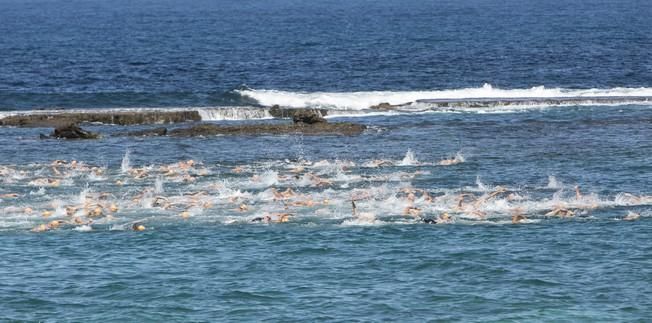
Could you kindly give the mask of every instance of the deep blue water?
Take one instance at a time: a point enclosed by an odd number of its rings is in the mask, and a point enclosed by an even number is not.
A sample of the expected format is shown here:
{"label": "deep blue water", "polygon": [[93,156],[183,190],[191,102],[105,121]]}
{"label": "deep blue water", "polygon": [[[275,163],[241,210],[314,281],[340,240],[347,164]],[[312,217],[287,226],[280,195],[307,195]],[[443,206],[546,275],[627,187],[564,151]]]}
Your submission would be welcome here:
{"label": "deep blue water", "polygon": [[647,18],[652,12],[652,2],[634,0],[531,1],[511,0],[499,2],[480,0],[448,1],[326,1],[312,2],[288,0],[262,1],[110,1],[25,1],[3,0],[0,4],[0,103],[1,108],[125,106],[154,106],[219,105],[233,103],[225,92],[244,84],[256,89],[331,91],[446,89],[474,87],[487,83],[504,88],[526,88],[542,85],[549,87],[579,88],[649,87],[652,64],[650,23]]}
{"label": "deep blue water", "polygon": [[[111,135],[134,129],[111,125],[83,125],[105,136],[97,141],[38,140],[38,135],[52,129],[0,127],[0,194],[17,193],[0,199],[0,320],[13,321],[528,321],[645,321],[652,316],[652,252],[648,238],[652,228],[652,120],[650,104],[586,105],[472,109],[332,118],[370,126],[360,136],[237,136],[186,138],[136,138]],[[521,89],[536,96],[536,87],[624,92],[652,88],[651,2],[643,1],[418,1],[208,1],[0,1],[0,109],[223,106],[260,105],[232,89],[279,90],[278,99],[289,100],[293,95],[324,96],[334,102],[364,100],[359,91],[403,92],[481,88],[485,82],[501,89]],[[94,218],[93,228],[70,224],[49,232],[31,233],[32,228],[55,219],[70,220],[63,207],[90,201],[118,205],[114,218]],[[408,200],[402,189],[413,187],[430,192],[435,202],[416,201],[426,219],[449,212],[455,219],[453,224],[433,225],[402,214]],[[305,207],[272,200],[271,188],[289,188],[324,205]],[[189,158],[199,163],[189,180],[166,172]],[[456,208],[456,195],[472,195],[484,216]],[[89,169],[51,168],[55,159],[81,161],[102,171],[94,175]],[[277,211],[295,214],[288,223],[258,223],[251,220]],[[155,194],[178,205],[166,208],[153,205],[146,197],[158,184],[163,188]],[[324,188],[295,173],[311,172],[332,182]],[[577,212],[572,218],[545,215],[559,205]],[[464,163],[440,167],[439,160],[458,153],[464,156]],[[357,201],[357,215],[352,214],[351,198],[362,193],[373,195]],[[523,212],[528,221],[511,224],[513,212]],[[134,221],[146,225],[144,233],[129,230]],[[140,169],[150,173],[139,180],[131,171]],[[509,192],[487,198],[502,185]],[[632,212],[641,216],[636,221],[622,221]],[[390,166],[368,166],[381,159]],[[412,151],[418,162],[405,158]],[[38,180],[60,180],[56,185]]]}

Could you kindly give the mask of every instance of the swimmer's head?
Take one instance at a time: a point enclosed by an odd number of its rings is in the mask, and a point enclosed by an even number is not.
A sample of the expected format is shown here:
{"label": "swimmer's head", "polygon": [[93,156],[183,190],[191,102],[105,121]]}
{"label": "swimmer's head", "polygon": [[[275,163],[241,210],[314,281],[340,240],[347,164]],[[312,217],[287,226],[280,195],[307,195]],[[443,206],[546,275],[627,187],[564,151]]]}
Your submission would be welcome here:
{"label": "swimmer's head", "polygon": [[147,228],[145,226],[139,223],[135,223],[132,225],[132,229],[135,231],[143,231]]}

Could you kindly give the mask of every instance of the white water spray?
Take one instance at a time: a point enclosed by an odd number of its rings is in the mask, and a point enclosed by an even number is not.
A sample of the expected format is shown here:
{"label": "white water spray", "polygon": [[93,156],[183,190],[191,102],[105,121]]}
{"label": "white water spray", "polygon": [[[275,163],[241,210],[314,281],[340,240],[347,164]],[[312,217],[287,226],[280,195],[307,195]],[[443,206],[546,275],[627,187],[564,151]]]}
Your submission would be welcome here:
{"label": "white water spray", "polygon": [[401,166],[413,166],[418,164],[419,163],[414,153],[411,149],[408,149],[404,158],[399,164]]}
{"label": "white water spray", "polygon": [[127,149],[121,163],[121,171],[123,174],[128,172],[130,168],[130,151],[131,150]]}

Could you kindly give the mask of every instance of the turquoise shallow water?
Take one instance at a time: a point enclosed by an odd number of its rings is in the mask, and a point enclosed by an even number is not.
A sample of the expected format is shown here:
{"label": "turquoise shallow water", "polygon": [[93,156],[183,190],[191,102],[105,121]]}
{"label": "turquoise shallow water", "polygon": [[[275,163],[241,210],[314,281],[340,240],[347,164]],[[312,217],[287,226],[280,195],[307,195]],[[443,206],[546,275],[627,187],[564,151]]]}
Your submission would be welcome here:
{"label": "turquoise shallow water", "polygon": [[189,224],[156,227],[152,232],[98,232],[94,233],[62,232],[43,236],[30,234],[3,234],[2,258],[2,308],[5,319],[40,320],[46,318],[92,321],[251,320],[295,321],[312,320],[483,320],[595,320],[612,321],[642,319],[650,315],[650,248],[645,243],[649,230],[649,221],[629,223],[593,220],[576,222],[560,221],[536,225],[418,226],[411,225],[352,228],[304,224],[277,226],[201,226]]}
{"label": "turquoise shallow water", "polygon": [[[34,138],[46,129],[3,129],[4,165],[25,170],[25,178],[4,177],[3,192],[20,192],[19,198],[4,198],[0,237],[0,311],[5,320],[138,321],[175,321],[436,320],[490,321],[516,320],[575,321],[615,321],[644,320],[650,316],[652,252],[649,242],[651,203],[622,200],[623,193],[650,196],[650,124],[647,105],[615,107],[560,107],[491,114],[450,113],[358,118],[354,120],[378,127],[358,137],[318,136],[213,137],[188,139],[108,137],[92,142],[40,141]],[[162,165],[192,158],[211,171],[190,184],[164,176],[162,196],[188,203],[187,194],[207,189],[213,206],[204,210],[192,209],[188,220],[178,217],[182,209],[143,206],[129,202],[138,192],[156,187],[156,174],[137,181],[119,172],[128,147],[131,168]],[[89,233],[70,225],[44,233],[29,232],[31,227],[66,215],[40,216],[56,199],[66,206],[100,192],[110,192],[120,208],[112,221],[97,219]],[[331,200],[328,206],[290,207],[289,212],[297,214],[287,223],[251,223],[255,217],[283,210],[282,205],[265,197],[270,187],[293,187],[297,192]],[[27,183],[50,172],[48,164],[55,158],[80,160],[107,169],[103,178],[77,174],[57,187],[40,188]],[[405,187],[423,188],[436,197],[433,205],[417,199],[425,219],[449,211],[457,221],[450,225],[432,225],[402,214],[407,199],[399,190]],[[483,196],[501,185],[525,199],[511,201],[505,194],[481,207],[487,219],[454,210],[456,201],[447,198],[461,192]],[[298,164],[335,183],[325,189],[282,176]],[[359,218],[353,217],[349,200],[357,192],[372,192],[376,198],[358,201]],[[563,218],[545,215],[559,203],[577,211],[575,217]],[[466,161],[454,166],[437,166],[436,161],[461,150]],[[520,208],[530,221],[513,226],[510,219],[513,210]],[[419,163],[409,166],[399,166],[410,147]],[[119,127],[97,125],[88,127],[108,134],[123,130]],[[393,164],[378,168],[362,166],[379,157]],[[144,232],[129,231],[131,221],[139,221],[148,227]],[[630,211],[642,215],[638,221],[621,221]],[[573,186],[580,185],[584,198],[575,201]],[[239,200],[249,205],[250,211],[237,212]],[[237,165],[248,169],[242,175],[232,172]],[[267,176],[263,185],[253,180],[255,176]],[[35,209],[31,215],[21,210],[27,205]],[[243,193],[233,204],[227,198]],[[118,178],[127,181],[121,186],[114,184]],[[268,182],[271,170],[279,172]]]}

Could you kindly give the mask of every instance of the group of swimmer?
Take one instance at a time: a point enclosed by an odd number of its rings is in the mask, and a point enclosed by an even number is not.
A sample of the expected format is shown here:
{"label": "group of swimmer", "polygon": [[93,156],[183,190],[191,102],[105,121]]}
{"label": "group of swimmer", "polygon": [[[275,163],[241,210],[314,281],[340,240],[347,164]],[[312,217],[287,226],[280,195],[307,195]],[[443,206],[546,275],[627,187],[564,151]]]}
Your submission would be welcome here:
{"label": "group of swimmer", "polygon": [[[128,189],[119,196],[117,192],[85,192],[78,201],[65,203],[55,200],[39,215],[47,221],[32,228],[32,232],[46,232],[68,227],[89,228],[93,225],[122,222],[126,230],[145,231],[144,219],[134,220],[119,217],[121,212],[126,217],[133,210],[150,209],[187,219],[217,205],[221,213],[241,214],[240,218],[252,223],[284,223],[293,221],[299,213],[311,210],[328,209],[331,205],[341,211],[341,201],[350,200],[351,218],[368,216],[369,212],[361,212],[360,207],[368,211],[382,204],[385,214],[392,212],[387,206],[402,217],[426,224],[451,224],[459,219],[486,220],[490,217],[490,204],[499,202],[508,206],[503,209],[510,214],[512,224],[525,223],[531,215],[519,202],[526,200],[518,191],[499,186],[487,191],[463,191],[436,194],[427,190],[403,185],[396,191],[377,191],[374,187],[340,190],[355,182],[386,182],[393,179],[384,175],[363,176],[350,174],[355,165],[351,162],[332,163],[324,161],[314,163],[303,161],[288,164],[278,172],[268,170],[258,174],[251,165],[242,165],[220,170],[220,174],[240,179],[240,184],[231,185],[222,181],[199,180],[216,172],[195,160],[185,160],[170,164],[122,169],[115,180],[115,187]],[[56,189],[73,178],[87,176],[104,183],[113,175],[104,167],[90,166],[78,161],[55,160],[44,168],[31,172],[0,165],[0,176],[7,182],[37,176],[28,182],[29,186]],[[576,185],[574,200],[554,203],[544,212],[535,211],[534,217],[574,217],[600,207],[599,202],[594,196],[585,196]],[[652,196],[623,193],[619,197],[625,205],[652,204]],[[171,183],[197,189],[177,195],[166,195],[162,188],[162,183]],[[38,214],[37,207],[26,206],[20,207],[5,207],[5,213],[18,213],[29,217]],[[396,180],[400,183],[428,172],[416,170],[411,172],[401,172]],[[399,163],[385,160],[374,160],[361,167],[393,167]],[[464,162],[463,157],[455,156],[439,161],[439,165],[447,166]],[[18,199],[26,195],[13,192],[0,193],[0,200]],[[621,219],[631,221],[639,219],[641,214],[631,211]],[[332,172],[322,170],[329,167],[339,174],[348,174],[343,184],[340,175],[329,177]],[[147,185],[153,178],[155,187]],[[307,192],[297,192],[304,186]],[[51,176],[44,176],[48,168]]]}

